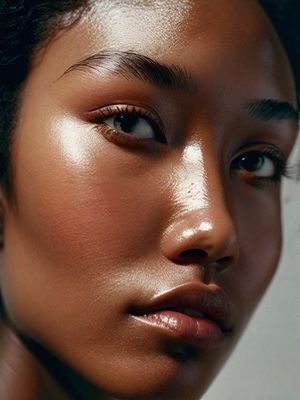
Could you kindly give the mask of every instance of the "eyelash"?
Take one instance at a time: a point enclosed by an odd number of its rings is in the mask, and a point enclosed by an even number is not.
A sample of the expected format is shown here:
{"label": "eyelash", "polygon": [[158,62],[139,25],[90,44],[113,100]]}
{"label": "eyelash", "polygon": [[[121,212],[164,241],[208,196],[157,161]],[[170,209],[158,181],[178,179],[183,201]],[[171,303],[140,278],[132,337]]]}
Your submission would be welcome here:
{"label": "eyelash", "polygon": [[[141,139],[125,133],[122,133],[115,129],[107,125],[104,121],[109,117],[130,113],[143,118],[151,125],[156,136],[156,140],[162,144],[167,144],[167,141],[162,122],[156,113],[143,108],[132,105],[111,105],[101,109],[93,111],[92,113],[95,117],[94,121],[96,124],[95,128],[105,134],[108,139],[116,141],[121,145],[132,147],[140,146],[148,141],[153,142],[153,139]],[[251,180],[253,184],[258,186],[265,183],[277,184],[280,183],[283,177],[290,179],[297,179],[300,173],[299,166],[296,169],[295,166],[287,165],[287,160],[280,150],[273,147],[268,146],[264,143],[265,147],[261,149],[254,149],[246,150],[232,160],[231,167],[238,161],[238,158],[247,153],[253,152],[258,153],[262,156],[268,157],[275,164],[275,174],[271,177],[258,177],[254,175]],[[263,143],[252,143],[252,145],[260,145]]]}

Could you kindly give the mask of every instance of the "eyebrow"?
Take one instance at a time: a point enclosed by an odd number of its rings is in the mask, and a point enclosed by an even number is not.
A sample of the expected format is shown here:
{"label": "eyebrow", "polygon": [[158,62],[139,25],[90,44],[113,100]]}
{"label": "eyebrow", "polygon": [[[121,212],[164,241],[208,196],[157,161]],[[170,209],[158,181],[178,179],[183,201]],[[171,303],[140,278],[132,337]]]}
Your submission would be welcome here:
{"label": "eyebrow", "polygon": [[272,99],[258,99],[247,103],[246,107],[251,117],[258,120],[263,121],[278,121],[288,120],[299,121],[299,115],[297,111],[289,102],[276,100]]}
{"label": "eyebrow", "polygon": [[[182,67],[174,64],[169,65],[163,64],[149,57],[130,51],[121,51],[109,49],[105,49],[83,59],[71,66],[63,73],[62,77],[75,70],[90,70],[98,72],[105,71],[123,76],[127,79],[139,79],[147,83],[154,84],[155,86],[192,93],[198,93],[198,86],[196,82],[189,71]],[[246,108],[249,113],[251,118],[263,121],[277,121],[290,120],[299,121],[299,116],[298,112],[289,102],[272,99],[256,99],[246,104]]]}
{"label": "eyebrow", "polygon": [[187,91],[195,91],[196,87],[196,84],[192,82],[192,77],[183,67],[175,65],[165,65],[149,57],[130,51],[103,50],[78,62],[67,69],[62,76],[63,76],[74,70],[93,70],[97,72],[106,71],[123,76],[128,79],[135,79],[137,78],[145,82],[153,84],[159,87],[164,87],[168,89]]}

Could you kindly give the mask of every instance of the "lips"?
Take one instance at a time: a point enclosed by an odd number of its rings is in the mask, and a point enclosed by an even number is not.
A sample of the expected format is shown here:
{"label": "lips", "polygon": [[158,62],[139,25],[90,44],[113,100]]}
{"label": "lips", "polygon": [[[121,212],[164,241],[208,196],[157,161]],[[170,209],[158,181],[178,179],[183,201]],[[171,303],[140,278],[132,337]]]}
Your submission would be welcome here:
{"label": "lips", "polygon": [[230,302],[224,291],[214,285],[194,284],[186,284],[168,291],[151,299],[147,305],[139,307],[131,311],[132,315],[148,325],[159,329],[166,334],[176,339],[203,345],[216,345],[223,341],[232,331],[232,314]]}

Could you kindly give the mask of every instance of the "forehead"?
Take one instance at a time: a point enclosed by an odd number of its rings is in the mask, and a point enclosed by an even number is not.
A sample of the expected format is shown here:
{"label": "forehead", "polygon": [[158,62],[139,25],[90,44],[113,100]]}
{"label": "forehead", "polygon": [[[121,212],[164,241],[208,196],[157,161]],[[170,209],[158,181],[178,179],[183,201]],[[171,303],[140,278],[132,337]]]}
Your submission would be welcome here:
{"label": "forehead", "polygon": [[164,54],[168,43],[171,51],[179,47],[184,48],[191,36],[196,36],[200,39],[208,36],[212,39],[213,35],[226,34],[227,38],[233,34],[236,36],[242,32],[251,42],[256,34],[260,35],[263,21],[261,10],[255,0],[198,0],[150,1],[141,0],[131,1],[109,1],[95,1],[89,14],[91,25],[102,32],[102,39],[107,43],[116,41],[122,45],[127,46],[133,43],[143,51],[146,45],[158,54]]}
{"label": "forehead", "polygon": [[[113,49],[119,51],[131,51],[148,56],[167,64],[181,64],[193,73],[206,78],[214,77],[217,85],[226,80],[229,87],[240,80],[241,86],[245,85],[245,76],[249,74],[250,80],[261,79],[262,90],[265,90],[265,76],[271,87],[274,83],[281,93],[269,93],[270,96],[283,96],[288,100],[295,104],[295,94],[292,80],[283,78],[292,76],[287,60],[277,37],[259,5],[255,0],[175,0],[171,1],[157,0],[99,0],[92,2],[90,7],[77,24],[70,29],[61,32],[46,48],[37,59],[39,65],[47,69],[47,80],[53,81],[74,63],[103,49]],[[279,74],[283,79],[278,79]],[[42,67],[39,72],[43,73]]]}

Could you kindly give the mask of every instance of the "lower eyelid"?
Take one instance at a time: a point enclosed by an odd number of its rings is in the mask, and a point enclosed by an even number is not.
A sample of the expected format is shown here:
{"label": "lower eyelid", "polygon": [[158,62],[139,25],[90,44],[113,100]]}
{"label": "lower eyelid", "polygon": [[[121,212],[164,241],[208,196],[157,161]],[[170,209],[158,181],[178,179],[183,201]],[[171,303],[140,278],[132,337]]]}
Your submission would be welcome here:
{"label": "lower eyelid", "polygon": [[[113,144],[126,148],[136,150],[145,150],[149,149],[149,144],[153,149],[154,144],[161,145],[158,141],[154,141],[153,139],[140,139],[132,135],[124,133],[119,132],[119,131],[112,128],[104,122],[103,123],[95,125],[94,128],[100,134],[107,140]],[[160,151],[157,147],[155,151]]]}
{"label": "lower eyelid", "polygon": [[130,142],[133,144],[137,144],[139,141],[139,139],[135,137],[135,136],[120,132],[116,129],[113,128],[105,122],[100,123],[102,124],[98,124],[94,127],[109,140],[112,142],[116,142],[116,141],[120,144],[127,144]]}

